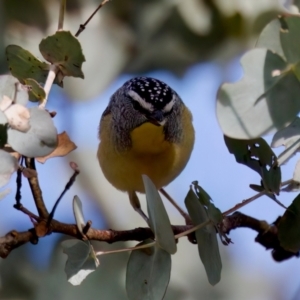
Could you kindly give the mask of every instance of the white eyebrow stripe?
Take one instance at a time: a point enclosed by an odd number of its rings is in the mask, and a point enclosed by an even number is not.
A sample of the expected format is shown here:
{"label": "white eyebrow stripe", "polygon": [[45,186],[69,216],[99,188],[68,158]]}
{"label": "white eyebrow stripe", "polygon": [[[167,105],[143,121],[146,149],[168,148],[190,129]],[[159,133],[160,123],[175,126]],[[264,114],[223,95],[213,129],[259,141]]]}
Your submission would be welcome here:
{"label": "white eyebrow stripe", "polygon": [[167,104],[166,105],[163,109],[162,111],[166,113],[171,111],[171,109],[172,109],[175,102],[175,97],[177,96],[173,95],[172,100]]}
{"label": "white eyebrow stripe", "polygon": [[128,90],[128,95],[134,100],[138,102],[139,102],[140,105],[145,109],[151,112],[154,110],[153,107],[153,105],[147,102],[138,95],[138,93],[137,93],[132,90],[130,90],[129,92]]}

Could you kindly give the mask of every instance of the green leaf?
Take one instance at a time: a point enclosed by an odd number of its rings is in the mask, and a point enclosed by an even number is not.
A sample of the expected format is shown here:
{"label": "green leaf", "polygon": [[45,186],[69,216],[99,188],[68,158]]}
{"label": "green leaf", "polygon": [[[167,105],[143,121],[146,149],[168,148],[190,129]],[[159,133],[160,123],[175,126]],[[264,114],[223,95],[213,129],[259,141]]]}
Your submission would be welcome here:
{"label": "green leaf", "polygon": [[82,50],[81,46],[77,38],[72,35],[69,31],[58,31],[53,35],[46,38],[42,40],[39,46],[40,51],[45,59],[51,63],[56,65],[60,70],[64,76],[70,76],[84,78],[84,75],[81,69],[82,64],[85,60]]}
{"label": "green leaf", "polygon": [[15,45],[10,45],[6,47],[6,55],[9,67],[9,69],[14,77],[18,78],[23,84],[26,78],[31,78],[35,80],[40,83],[44,83],[47,77],[49,68],[48,64],[39,60],[33,55],[28,51],[19,46]]}
{"label": "green leaf", "polygon": [[83,280],[91,273],[94,272],[99,265],[99,261],[95,255],[92,245],[87,241],[84,242],[79,240],[71,239],[73,240],[67,240],[61,243],[63,248],[63,252],[68,255],[68,259],[66,263],[65,270],[69,282],[73,285],[80,285]]}
{"label": "green leaf", "polygon": [[[197,241],[199,254],[202,262],[205,268],[209,283],[213,285],[217,284],[220,281],[221,277],[222,264],[217,241],[216,231],[213,225],[209,224],[203,228],[196,230],[195,234]],[[193,223],[195,226],[203,223],[209,220],[207,213],[205,209],[201,204],[194,192],[190,189],[185,199],[185,204]]]}
{"label": "green leaf", "polygon": [[147,205],[151,228],[154,233],[157,243],[160,247],[166,251],[171,254],[175,253],[177,249],[173,231],[171,227],[170,221],[167,213],[164,206],[161,198],[155,186],[147,175],[142,175],[146,193]]}
{"label": "green leaf", "polygon": [[283,248],[287,250],[295,253],[300,250],[300,193],[294,200],[290,206],[289,206],[280,220],[278,226],[278,236],[280,244]]}
{"label": "green leaf", "polygon": [[[158,247],[151,247],[132,251],[128,262],[126,276],[126,287],[128,298],[131,300],[158,300],[163,299],[169,283],[171,270],[171,256],[169,253]],[[146,244],[152,242],[151,240],[147,240],[138,245]]]}
{"label": "green leaf", "polygon": [[280,129],[293,120],[300,110],[300,100],[298,96],[300,93],[300,84],[292,68],[281,56],[266,49],[253,49],[245,54],[240,60],[244,70],[244,77],[239,81],[235,83],[223,84],[219,90],[217,104],[217,116],[221,127],[225,135],[239,139],[246,139],[255,138],[265,134],[276,128]]}
{"label": "green leaf", "polygon": [[235,139],[225,136],[224,137],[225,143],[230,153],[234,154],[237,162],[243,164],[247,166],[258,173],[261,177],[263,181],[264,186],[267,191],[272,192],[278,194],[280,189],[281,179],[281,172],[280,167],[277,166],[276,160],[277,160],[276,156],[270,147],[265,141],[264,139],[260,138],[248,140],[243,140]]}
{"label": "green leaf", "polygon": [[46,96],[46,94],[42,86],[35,80],[31,78],[26,78],[28,79],[24,79],[25,84],[30,87],[29,98],[32,102],[38,101],[42,101]]}
{"label": "green leaf", "polygon": [[207,192],[200,186],[198,185],[198,181],[195,181],[191,184],[193,184],[195,191],[196,194],[198,198],[202,205],[204,205],[207,209],[207,213],[209,217],[209,219],[213,221],[216,224],[222,221],[223,216],[219,208],[216,207],[213,203],[211,198]]}

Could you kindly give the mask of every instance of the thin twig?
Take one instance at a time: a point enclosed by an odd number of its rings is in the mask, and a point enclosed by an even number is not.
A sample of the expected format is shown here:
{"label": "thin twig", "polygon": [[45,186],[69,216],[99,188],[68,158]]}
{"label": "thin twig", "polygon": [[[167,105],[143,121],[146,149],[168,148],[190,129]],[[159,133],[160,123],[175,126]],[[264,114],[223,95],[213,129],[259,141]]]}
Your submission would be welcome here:
{"label": "thin twig", "polygon": [[175,207],[185,220],[186,222],[186,224],[192,224],[191,218],[190,217],[176,202],[162,187],[159,191],[163,194],[168,201]]}
{"label": "thin twig", "polygon": [[29,216],[30,218],[36,221],[40,221],[41,218],[30,211],[21,204],[19,206],[15,205],[14,207],[18,210]]}
{"label": "thin twig", "polygon": [[22,179],[22,171],[21,166],[20,166],[17,171],[16,183],[17,187],[15,199],[16,200],[16,204],[13,206],[18,209],[21,205],[21,200],[22,196],[21,195]]}
{"label": "thin twig", "polygon": [[289,184],[294,180],[292,179],[288,179],[290,180],[287,180],[281,183],[281,187],[282,187]]}
{"label": "thin twig", "polygon": [[79,28],[75,35],[75,37],[78,37],[81,33],[82,32],[85,30],[86,26],[98,11],[99,10],[107,3],[111,0],[104,0],[96,9],[87,20],[84,24],[80,24]]}
{"label": "thin twig", "polygon": [[66,0],[61,0],[60,3],[59,17],[58,26],[58,31],[63,29],[64,18],[66,9]]}
{"label": "thin twig", "polygon": [[[28,180],[31,190],[39,216],[43,218],[47,218],[49,214],[45,205],[43,198],[41,189],[39,185],[38,177],[36,176],[32,176],[34,177],[29,177]],[[31,169],[36,170],[35,166],[35,162],[34,158],[30,158],[26,157],[25,159],[25,163],[26,167]]]}
{"label": "thin twig", "polygon": [[224,217],[234,212],[244,206],[248,204],[262,196],[266,194],[268,192],[264,191],[262,191],[247,199],[242,201],[242,202],[237,204],[232,208],[222,213]]}
{"label": "thin twig", "polygon": [[64,195],[70,188],[73,184],[75,182],[76,178],[80,172],[78,171],[80,170],[76,169],[75,170],[73,174],[66,185],[64,189],[57,200],[56,201],[52,209],[52,210],[49,215],[47,222],[47,226],[49,226],[54,216],[55,211],[60,201]]}
{"label": "thin twig", "polygon": [[[224,212],[223,211],[223,216],[226,216],[234,212],[244,206],[250,203],[255,200],[264,195],[267,195],[268,192],[266,191],[262,191],[257,194],[247,199],[242,201],[242,202],[237,204],[232,208]],[[288,180],[281,183],[281,187],[282,187],[288,184],[293,180],[291,179]],[[280,202],[274,201],[278,204],[284,208],[286,207],[283,204],[282,206]],[[272,200],[274,200],[273,198]]]}

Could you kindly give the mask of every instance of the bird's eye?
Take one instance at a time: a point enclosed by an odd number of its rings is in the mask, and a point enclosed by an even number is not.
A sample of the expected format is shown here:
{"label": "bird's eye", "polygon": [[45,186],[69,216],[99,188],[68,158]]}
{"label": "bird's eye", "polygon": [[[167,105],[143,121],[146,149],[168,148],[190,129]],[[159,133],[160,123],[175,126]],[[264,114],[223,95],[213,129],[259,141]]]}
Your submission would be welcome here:
{"label": "bird's eye", "polygon": [[132,101],[133,108],[136,110],[139,110],[140,112],[141,108],[140,104],[136,101]]}
{"label": "bird's eye", "polygon": [[142,106],[138,101],[132,100],[132,105],[135,110],[144,115],[145,115],[149,114],[149,111]]}

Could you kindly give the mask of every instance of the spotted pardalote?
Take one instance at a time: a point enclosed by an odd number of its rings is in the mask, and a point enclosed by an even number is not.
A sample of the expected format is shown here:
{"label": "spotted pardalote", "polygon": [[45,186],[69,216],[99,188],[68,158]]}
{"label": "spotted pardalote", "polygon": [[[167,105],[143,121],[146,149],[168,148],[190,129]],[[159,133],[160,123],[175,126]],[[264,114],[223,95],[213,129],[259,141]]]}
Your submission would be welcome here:
{"label": "spotted pardalote", "polygon": [[192,123],[192,115],[177,93],[165,83],[157,79],[146,77],[138,77],[129,80],[113,94],[100,120],[99,133],[100,142],[98,150],[98,159],[103,172],[108,181],[117,189],[128,192],[132,202],[136,191],[144,193],[144,188],[142,178],[142,174],[148,175],[158,189],[167,185],[179,175],[186,165],[190,157],[193,148],[195,135]]}

